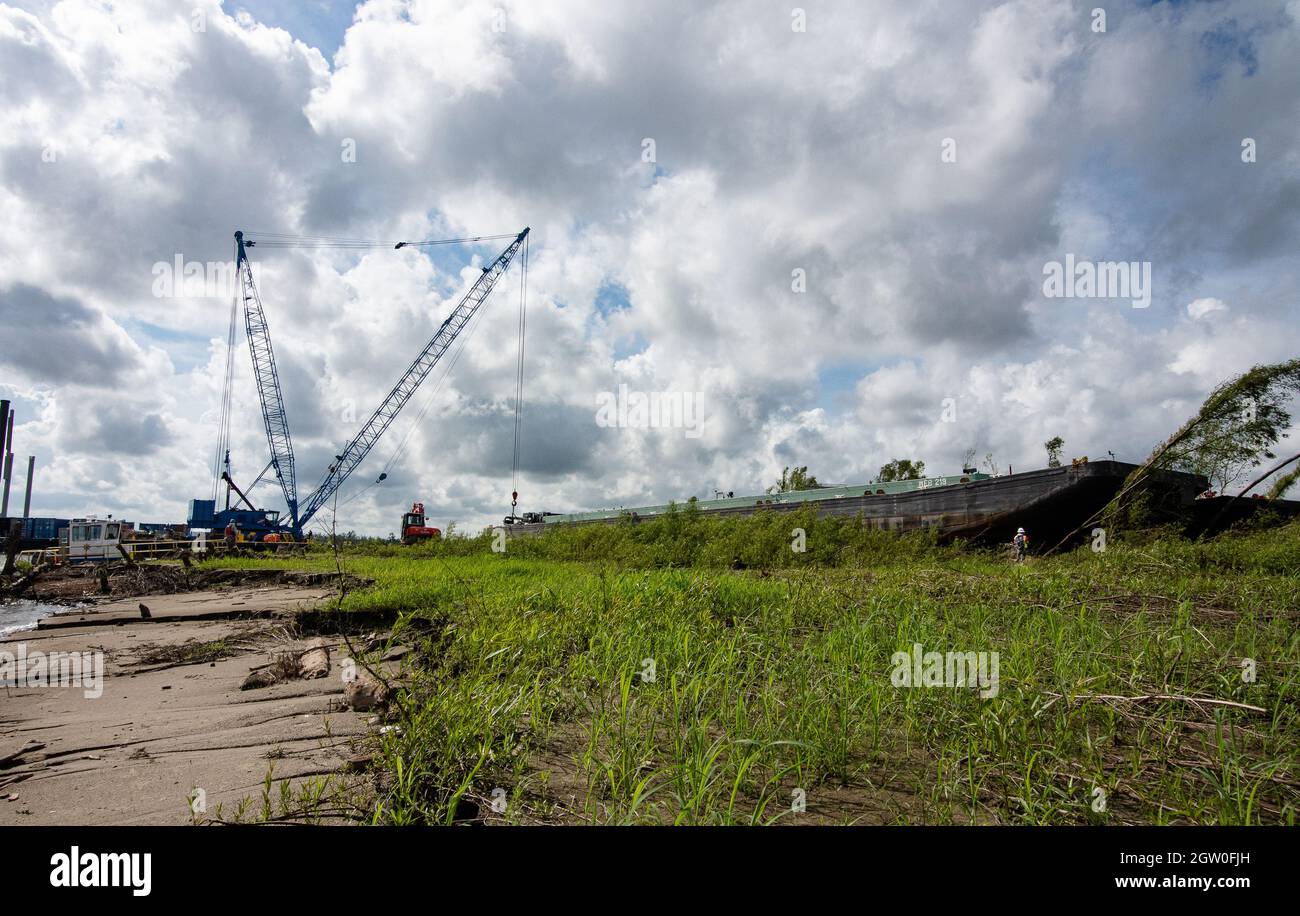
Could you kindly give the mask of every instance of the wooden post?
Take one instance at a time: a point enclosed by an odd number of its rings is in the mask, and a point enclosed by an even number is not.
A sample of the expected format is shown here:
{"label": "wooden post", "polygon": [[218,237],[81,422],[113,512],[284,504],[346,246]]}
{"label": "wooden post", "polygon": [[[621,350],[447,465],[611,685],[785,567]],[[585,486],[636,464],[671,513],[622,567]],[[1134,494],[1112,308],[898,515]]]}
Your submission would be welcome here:
{"label": "wooden post", "polygon": [[6,577],[12,576],[15,568],[16,559],[21,543],[23,526],[21,520],[12,520],[10,524],[5,545],[5,560],[2,574]]}

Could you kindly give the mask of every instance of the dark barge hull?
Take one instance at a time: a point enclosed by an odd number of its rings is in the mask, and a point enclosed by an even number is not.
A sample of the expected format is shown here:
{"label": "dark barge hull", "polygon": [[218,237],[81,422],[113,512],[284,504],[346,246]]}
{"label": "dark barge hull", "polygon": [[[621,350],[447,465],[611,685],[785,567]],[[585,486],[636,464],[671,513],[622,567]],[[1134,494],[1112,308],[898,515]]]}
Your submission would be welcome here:
{"label": "dark barge hull", "polygon": [[[1139,466],[1113,460],[1058,467],[890,495],[848,496],[793,505],[769,505],[715,509],[699,508],[701,515],[746,516],[758,511],[793,512],[812,505],[820,516],[861,517],[864,524],[881,530],[904,531],[935,528],[943,539],[961,538],[986,542],[1009,542],[1018,527],[1026,527],[1036,548],[1051,546],[1089,519],[1120,491],[1126,477]],[[1149,490],[1154,520],[1189,524],[1193,517],[1204,518],[1196,497],[1209,486],[1204,477],[1186,473],[1160,471],[1149,476]],[[613,524],[628,519],[628,514],[608,518],[508,526],[511,535],[535,534],[559,524]],[[1300,503],[1278,501],[1268,504],[1292,515],[1300,508]],[[634,523],[650,517],[639,517],[633,509],[630,516]]]}

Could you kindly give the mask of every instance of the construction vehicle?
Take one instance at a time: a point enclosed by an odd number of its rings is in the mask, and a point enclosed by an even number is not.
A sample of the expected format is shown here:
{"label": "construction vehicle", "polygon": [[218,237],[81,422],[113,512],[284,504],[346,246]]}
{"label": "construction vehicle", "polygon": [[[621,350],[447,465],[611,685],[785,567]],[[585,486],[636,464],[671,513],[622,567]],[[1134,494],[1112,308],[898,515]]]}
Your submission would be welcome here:
{"label": "construction vehicle", "polygon": [[[215,512],[215,500],[191,500],[188,518],[189,528],[204,528],[222,530],[232,526],[238,533],[237,540],[246,546],[295,540],[280,528],[280,512],[276,510],[257,509],[229,475],[229,450],[223,459],[227,470],[223,470],[220,480],[227,485],[225,509]],[[246,508],[231,505],[231,494],[237,495]]]}
{"label": "construction vehicle", "polygon": [[546,511],[548,512],[526,512],[519,514],[513,514],[504,518],[503,521],[505,525],[530,524],[539,524],[544,523],[547,517],[556,516],[557,513]]}
{"label": "construction vehicle", "polygon": [[441,538],[441,530],[435,527],[426,526],[426,520],[424,504],[417,502],[412,505],[412,510],[403,515],[401,530],[401,541],[405,546]]}
{"label": "construction vehicle", "polygon": [[[295,458],[284,401],[265,314],[246,250],[259,244],[239,231],[235,232],[237,287],[230,318],[225,388],[216,457],[220,475],[213,487],[212,499],[191,499],[188,521],[190,528],[222,530],[233,523],[250,543],[273,543],[302,540],[305,527],[355,471],[460,334],[468,326],[514,258],[522,249],[520,364],[516,394],[516,478],[518,471],[518,437],[523,361],[523,313],[527,267],[527,227],[516,235],[396,243],[395,248],[455,243],[466,244],[511,237],[509,244],[481,273],[361,428],[338,452],[315,489],[300,503],[297,489]],[[270,470],[275,472],[288,513],[258,508],[235,483],[230,472],[229,433],[233,350],[241,307],[271,459],[248,490],[252,490]],[[260,243],[268,247],[331,247],[319,240],[297,240],[271,236]],[[217,510],[217,491],[220,483],[226,484],[225,508]],[[246,508],[231,505],[232,495],[237,495]],[[390,243],[367,243],[368,247],[389,247]],[[358,247],[358,243],[346,242],[335,247]]]}

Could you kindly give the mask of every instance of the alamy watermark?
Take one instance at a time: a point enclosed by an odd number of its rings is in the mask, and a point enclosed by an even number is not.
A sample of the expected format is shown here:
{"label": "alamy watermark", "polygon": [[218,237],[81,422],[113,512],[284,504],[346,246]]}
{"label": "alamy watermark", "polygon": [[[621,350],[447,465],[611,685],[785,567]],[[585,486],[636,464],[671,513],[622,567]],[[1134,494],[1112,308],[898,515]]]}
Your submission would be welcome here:
{"label": "alamy watermark", "polygon": [[51,887],[115,887],[130,888],[135,897],[149,896],[151,892],[151,853],[137,853],[81,852],[79,847],[73,845],[68,853],[56,853],[50,859],[51,871],[49,879]]}
{"label": "alamy watermark", "polygon": [[703,393],[678,391],[648,392],[630,390],[626,384],[620,384],[617,392],[598,392],[596,399],[597,409],[595,417],[598,426],[603,427],[642,429],[683,429],[687,439],[699,438],[703,432]]}
{"label": "alamy watermark", "polygon": [[1047,261],[1043,267],[1043,295],[1048,298],[1095,298],[1100,299],[1131,298],[1133,308],[1147,308],[1151,304],[1152,282],[1151,278],[1152,266],[1150,261],[1111,261],[1095,262],[1076,259],[1073,253],[1065,255],[1065,261]]}
{"label": "alamy watermark", "polygon": [[999,652],[951,651],[944,653],[936,651],[925,652],[921,643],[914,643],[911,652],[897,651],[891,657],[891,683],[896,687],[936,687],[959,688],[978,685],[981,698],[995,698],[999,691]]}
{"label": "alamy watermark", "polygon": [[99,698],[103,691],[104,656],[103,651],[69,652],[56,651],[47,653],[39,651],[28,652],[25,643],[18,643],[16,652],[0,649],[0,687],[80,687],[87,699]]}
{"label": "alamy watermark", "polygon": [[187,261],[182,254],[176,253],[172,262],[159,261],[154,263],[151,270],[154,278],[151,291],[154,298],[211,298],[228,299],[234,295],[238,284],[238,274],[234,261]]}

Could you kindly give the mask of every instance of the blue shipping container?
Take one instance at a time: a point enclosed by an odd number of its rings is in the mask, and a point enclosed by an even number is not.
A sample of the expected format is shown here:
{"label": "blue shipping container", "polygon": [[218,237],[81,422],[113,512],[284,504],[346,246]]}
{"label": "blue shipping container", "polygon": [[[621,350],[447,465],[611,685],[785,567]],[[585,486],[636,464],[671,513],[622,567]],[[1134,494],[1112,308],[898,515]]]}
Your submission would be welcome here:
{"label": "blue shipping container", "polygon": [[69,520],[64,518],[42,517],[32,517],[22,520],[22,536],[24,540],[56,540],[59,530],[69,527]]}

